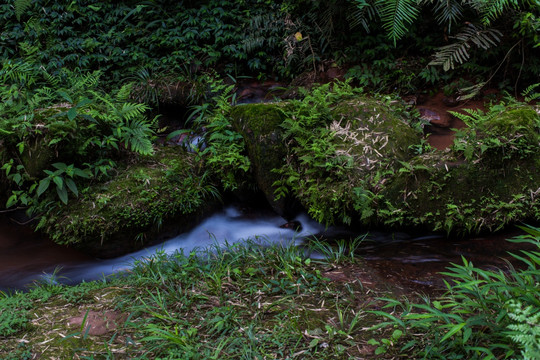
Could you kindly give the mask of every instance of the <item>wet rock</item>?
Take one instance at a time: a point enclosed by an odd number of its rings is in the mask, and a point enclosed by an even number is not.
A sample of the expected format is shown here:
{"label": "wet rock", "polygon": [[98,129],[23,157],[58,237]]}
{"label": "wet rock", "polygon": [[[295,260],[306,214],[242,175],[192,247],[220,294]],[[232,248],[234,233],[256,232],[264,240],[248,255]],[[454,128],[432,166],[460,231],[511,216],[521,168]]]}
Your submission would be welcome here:
{"label": "wet rock", "polygon": [[446,114],[442,115],[436,111],[425,108],[418,108],[418,110],[422,119],[429,122],[432,125],[443,128],[448,128],[450,125],[450,117]]}
{"label": "wet rock", "polygon": [[112,310],[98,312],[98,311],[89,310],[83,312],[79,316],[68,319],[68,326],[79,329],[83,328],[83,334],[94,335],[104,335],[108,333],[113,332],[118,328],[118,326],[124,323],[127,316],[119,311],[110,311]]}
{"label": "wet rock", "polygon": [[275,212],[284,217],[289,218],[295,215],[292,209],[294,201],[289,197],[276,199],[274,192],[276,188],[273,184],[281,177],[272,170],[280,167],[284,163],[287,152],[286,146],[283,142],[283,132],[280,126],[284,119],[285,114],[282,108],[286,103],[277,103],[273,104],[245,104],[234,107],[230,114],[232,123],[235,128],[242,136],[246,144],[246,149],[252,165],[252,171],[257,187],[264,193],[267,200]]}
{"label": "wet rock", "polygon": [[442,102],[448,107],[454,107],[459,105],[460,103],[460,101],[455,97],[449,97],[445,96],[444,98],[443,96]]}
{"label": "wet rock", "polygon": [[197,156],[178,146],[165,146],[157,149],[154,155],[124,168],[120,168],[114,178],[107,182],[92,185],[89,190],[64,206],[53,210],[41,218],[39,228],[55,242],[72,246],[88,254],[102,258],[114,257],[137,250],[145,246],[189,230],[205,217],[220,207],[216,195],[215,186],[200,173],[204,170]]}
{"label": "wet rock", "polygon": [[295,220],[293,220],[279,226],[281,228],[286,229],[290,229],[299,232],[302,230],[302,225],[299,221]]}

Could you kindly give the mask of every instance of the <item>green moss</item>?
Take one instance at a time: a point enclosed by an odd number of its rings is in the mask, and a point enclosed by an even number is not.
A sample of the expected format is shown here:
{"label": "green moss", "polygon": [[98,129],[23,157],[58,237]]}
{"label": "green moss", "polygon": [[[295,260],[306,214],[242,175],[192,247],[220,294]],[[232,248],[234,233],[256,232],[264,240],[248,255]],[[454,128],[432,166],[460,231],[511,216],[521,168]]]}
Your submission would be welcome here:
{"label": "green moss", "polygon": [[165,237],[172,227],[179,228],[192,226],[195,218],[201,215],[212,204],[211,199],[216,193],[214,187],[207,182],[194,155],[187,152],[180,147],[161,147],[153,156],[119,170],[117,175],[110,182],[92,185],[75,201],[42,217],[38,227],[57,243],[74,245],[88,252],[102,256],[112,256],[134,250],[155,239],[158,233]]}
{"label": "green moss", "polygon": [[533,159],[507,160],[499,167],[492,167],[490,162],[470,162],[458,161],[450,155],[433,153],[428,156],[420,156],[410,161],[411,167],[408,171],[402,171],[388,183],[382,194],[384,201],[379,208],[377,216],[384,224],[399,226],[420,226],[432,230],[441,230],[466,234],[498,230],[509,224],[519,221],[540,219],[540,206],[538,190],[540,175],[537,171],[539,158]]}
{"label": "green moss", "polygon": [[521,135],[526,137],[529,141],[538,143],[540,139],[540,116],[531,106],[524,106],[523,107],[513,108],[506,110],[499,115],[489,119],[483,126],[489,133],[500,136],[511,137]]}
{"label": "green moss", "polygon": [[287,115],[283,109],[288,105],[284,103],[273,103],[271,104],[248,104],[235,106],[231,111],[230,115],[231,121],[234,127],[242,136],[246,145],[246,149],[252,165],[251,172],[258,188],[265,194],[267,200],[276,211],[282,215],[286,215],[286,208],[285,199],[277,200],[274,195],[276,187],[272,184],[280,178],[273,170],[280,167],[283,163],[287,153],[286,148],[283,142],[283,132],[280,126]]}
{"label": "green moss", "polygon": [[377,100],[358,95],[335,104],[324,118],[316,119],[317,127],[310,127],[310,121],[305,121],[308,125],[290,123],[294,136],[290,142],[288,163],[282,170],[281,174],[295,194],[313,217],[321,222],[329,224],[336,222],[359,222],[368,223],[372,221],[379,191],[400,165],[410,157],[410,146],[420,143],[420,136],[389,105]]}

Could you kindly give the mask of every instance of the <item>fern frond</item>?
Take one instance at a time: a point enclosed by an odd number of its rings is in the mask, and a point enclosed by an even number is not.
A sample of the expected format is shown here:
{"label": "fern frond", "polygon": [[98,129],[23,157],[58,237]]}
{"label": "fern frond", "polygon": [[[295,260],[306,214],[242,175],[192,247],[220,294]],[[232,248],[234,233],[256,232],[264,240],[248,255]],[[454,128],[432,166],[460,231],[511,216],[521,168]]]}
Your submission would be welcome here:
{"label": "fern frond", "polygon": [[450,33],[452,24],[456,23],[462,18],[463,12],[463,8],[460,2],[455,0],[439,0],[434,6],[433,10],[434,10],[436,20],[439,24],[448,26],[448,30]]}
{"label": "fern frond", "polygon": [[131,92],[132,92],[133,84],[134,83],[129,83],[127,84],[122,86],[118,92],[115,97],[118,102],[126,102],[129,100]]}
{"label": "fern frond", "polygon": [[128,144],[131,150],[142,155],[149,155],[153,153],[153,148],[151,140],[152,130],[148,124],[145,119],[135,119],[128,122],[126,127],[124,130],[124,141],[127,148]]}
{"label": "fern frond", "polygon": [[32,0],[15,0],[14,4],[15,14],[18,21],[20,21],[20,19],[22,15],[30,6],[32,2]]}
{"label": "fern frond", "polygon": [[407,33],[408,29],[407,27],[415,21],[419,13],[420,9],[416,0],[379,0],[375,3],[380,6],[380,15],[383,23],[383,27],[386,31],[389,39],[393,40],[394,44]]}
{"label": "fern frond", "polygon": [[431,61],[429,65],[442,65],[444,70],[447,71],[454,68],[455,63],[464,64],[470,57],[468,50],[471,46],[473,44],[480,48],[486,50],[498,44],[502,36],[501,32],[495,29],[480,29],[470,23],[462,32],[455,36],[458,42],[441,47],[434,56],[434,60]]}
{"label": "fern frond", "polygon": [[373,3],[369,1],[365,0],[355,0],[353,5],[352,5],[347,17],[349,21],[349,25],[351,29],[356,27],[360,25],[369,33],[369,22],[373,21],[379,14],[377,6]]}
{"label": "fern frond", "polygon": [[135,103],[125,103],[121,106],[123,107],[118,111],[118,115],[122,118],[127,120],[131,120],[137,117],[142,115],[145,111],[149,109],[145,104]]}
{"label": "fern frond", "polygon": [[540,83],[536,83],[531,85],[525,89],[522,93],[524,97],[525,102],[529,102],[535,100],[540,99],[540,92],[536,91],[536,90],[540,85]]}
{"label": "fern frond", "polygon": [[519,4],[518,0],[472,0],[472,6],[478,11],[481,16],[481,20],[484,25],[490,25],[492,21],[496,20],[500,16],[510,7],[519,8]]}

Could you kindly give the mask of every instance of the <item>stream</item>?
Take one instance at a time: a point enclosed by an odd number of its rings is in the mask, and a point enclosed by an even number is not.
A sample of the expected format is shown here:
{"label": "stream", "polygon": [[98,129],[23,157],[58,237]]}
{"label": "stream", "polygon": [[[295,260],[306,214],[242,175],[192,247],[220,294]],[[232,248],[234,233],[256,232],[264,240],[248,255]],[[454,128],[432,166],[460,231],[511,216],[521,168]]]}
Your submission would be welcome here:
{"label": "stream", "polygon": [[[346,229],[332,228],[326,229],[305,215],[298,216],[295,220],[301,223],[302,227],[300,231],[279,227],[285,223],[284,219],[269,211],[251,209],[247,211],[238,206],[230,206],[207,218],[191,231],[170,239],[163,243],[118,258],[102,260],[89,257],[75,250],[55,244],[33,232],[31,228],[17,225],[4,218],[0,220],[0,291],[23,289],[37,280],[45,281],[53,277],[60,282],[70,284],[99,279],[116,272],[129,269],[134,260],[147,258],[159,251],[170,253],[178,250],[187,254],[193,250],[222,245],[226,242],[230,244],[250,239],[259,244],[303,245],[315,236],[326,240],[356,238],[359,234]],[[504,267],[508,258],[507,251],[517,251],[521,246],[504,240],[518,234],[518,230],[513,232],[462,240],[446,238],[438,234],[429,234],[422,236],[414,236],[403,233],[372,232],[362,243],[357,252],[363,260],[363,273],[367,274],[366,280],[390,285],[399,292],[407,293],[413,291],[429,292],[443,287],[442,277],[439,272],[444,271],[450,262],[461,264],[462,255],[477,265],[486,268]],[[319,258],[321,254],[310,254]]]}

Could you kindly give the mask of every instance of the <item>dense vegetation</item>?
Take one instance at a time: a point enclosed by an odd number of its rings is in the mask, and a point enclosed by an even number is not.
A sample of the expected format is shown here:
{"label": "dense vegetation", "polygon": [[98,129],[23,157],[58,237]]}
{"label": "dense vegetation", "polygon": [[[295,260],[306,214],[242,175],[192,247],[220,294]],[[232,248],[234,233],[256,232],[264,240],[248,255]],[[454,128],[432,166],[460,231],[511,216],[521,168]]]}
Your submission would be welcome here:
{"label": "dense vegetation", "polygon": [[[540,4],[538,0],[378,0],[100,1],[8,0],[0,4],[0,200],[8,211],[26,211],[35,226],[54,240],[108,257],[140,247],[164,233],[184,230],[219,204],[221,198],[263,193],[269,204],[283,215],[290,215],[291,204],[305,208],[319,222],[402,227],[411,226],[467,233],[497,229],[520,220],[539,221],[540,116],[537,103],[540,68]],[[316,249],[328,252],[331,262],[312,261],[299,248],[261,248],[252,244],[200,254],[158,255],[135,265],[132,273],[71,287],[61,285],[60,277],[36,284],[28,293],[0,294],[0,357],[10,359],[58,356],[65,358],[349,358],[353,357],[496,358],[537,358],[540,300],[538,296],[540,230],[531,226],[519,241],[531,243],[535,249],[514,256],[523,267],[502,271],[482,271],[468,262],[450,267],[447,291],[442,297],[418,303],[379,297],[385,291],[365,288],[360,281],[329,282],[324,275],[338,268],[354,272],[361,260],[354,258],[354,242],[334,248],[314,241]],[[447,151],[435,151],[426,144],[418,114],[397,95],[443,92],[459,101],[480,97],[487,86],[505,95],[482,110],[454,113],[467,124]],[[282,94],[288,101],[270,105],[235,106],[236,83],[244,78],[291,84]],[[92,336],[84,323],[95,313],[110,317],[112,332]],[[180,113],[177,123],[161,125],[156,113],[167,107]],[[72,318],[81,315],[81,323],[73,328],[58,328],[55,320]],[[334,81],[341,73],[346,82]]]}

